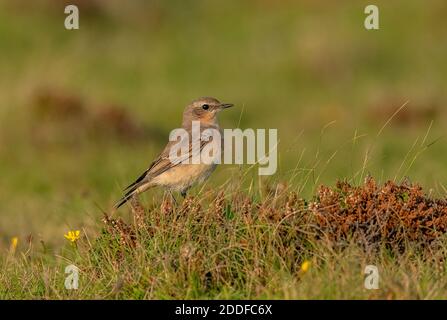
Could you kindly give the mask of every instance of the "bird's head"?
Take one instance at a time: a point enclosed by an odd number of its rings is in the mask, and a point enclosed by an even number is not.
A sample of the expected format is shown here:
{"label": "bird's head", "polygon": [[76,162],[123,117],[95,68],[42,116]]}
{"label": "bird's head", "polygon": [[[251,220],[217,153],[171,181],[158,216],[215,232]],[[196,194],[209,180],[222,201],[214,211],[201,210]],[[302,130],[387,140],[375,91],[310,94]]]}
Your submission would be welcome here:
{"label": "bird's head", "polygon": [[214,98],[210,97],[202,97],[191,102],[185,109],[183,115],[183,126],[191,125],[192,121],[199,121],[205,125],[217,125],[217,114],[222,110],[233,106],[233,104],[226,103],[222,103],[218,100]]}

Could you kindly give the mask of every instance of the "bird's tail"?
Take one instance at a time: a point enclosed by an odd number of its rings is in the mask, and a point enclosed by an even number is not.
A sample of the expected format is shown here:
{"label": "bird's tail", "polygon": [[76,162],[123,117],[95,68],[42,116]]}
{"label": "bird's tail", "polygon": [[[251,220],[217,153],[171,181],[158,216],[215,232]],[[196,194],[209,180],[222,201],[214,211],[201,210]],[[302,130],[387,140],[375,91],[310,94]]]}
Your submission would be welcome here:
{"label": "bird's tail", "polygon": [[127,202],[133,197],[138,194],[145,191],[151,187],[153,186],[148,182],[141,182],[132,186],[128,189],[126,193],[118,202],[115,206],[115,210],[119,208]]}

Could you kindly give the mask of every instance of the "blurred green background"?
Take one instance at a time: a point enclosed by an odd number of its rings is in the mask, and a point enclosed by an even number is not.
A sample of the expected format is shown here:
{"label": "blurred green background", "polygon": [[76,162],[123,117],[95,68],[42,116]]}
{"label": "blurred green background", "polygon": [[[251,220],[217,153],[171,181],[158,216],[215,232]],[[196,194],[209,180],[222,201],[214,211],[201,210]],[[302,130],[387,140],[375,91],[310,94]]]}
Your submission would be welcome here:
{"label": "blurred green background", "polygon": [[[345,178],[358,183],[369,173],[381,180],[409,178],[420,183],[436,196],[445,196],[444,183],[447,177],[445,129],[446,125],[447,43],[447,2],[443,0],[423,1],[373,1],[380,8],[380,31],[367,31],[364,27],[364,8],[372,1],[312,1],[268,0],[246,1],[181,1],[41,0],[37,1],[1,0],[0,5],[0,236],[5,244],[12,236],[29,237],[56,244],[64,241],[63,235],[67,230],[93,226],[102,214],[97,206],[107,209],[119,198],[121,189],[143,171],[164,145],[170,130],[180,125],[182,108],[192,99],[202,96],[214,96],[223,101],[235,103],[236,107],[221,114],[220,123],[227,128],[277,128],[280,137],[278,175],[263,180],[286,183],[299,189],[303,197],[309,197],[317,185]],[[220,166],[207,184],[207,188],[217,187],[229,177],[237,177],[241,171],[237,166]],[[64,28],[65,4],[77,4],[80,11],[80,29],[69,31]],[[394,113],[407,102],[406,106],[388,123]],[[161,192],[155,191],[146,196],[147,200]],[[259,183],[253,169],[250,178]]]}

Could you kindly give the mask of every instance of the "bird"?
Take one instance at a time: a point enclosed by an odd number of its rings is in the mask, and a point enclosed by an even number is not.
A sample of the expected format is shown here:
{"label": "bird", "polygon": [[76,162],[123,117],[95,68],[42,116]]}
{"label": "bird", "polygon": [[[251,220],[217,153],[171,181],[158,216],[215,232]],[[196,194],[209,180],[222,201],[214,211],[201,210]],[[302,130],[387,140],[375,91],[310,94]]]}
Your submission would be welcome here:
{"label": "bird", "polygon": [[[193,161],[186,163],[183,161],[171,161],[170,156],[171,149],[178,142],[174,141],[169,141],[166,146],[160,154],[150,165],[134,182],[124,189],[124,195],[115,205],[115,209],[119,208],[135,196],[142,193],[153,187],[160,186],[166,188],[172,196],[172,191],[180,192],[184,198],[188,190],[196,183],[204,182],[216,168],[217,163],[197,163]],[[222,137],[221,130],[219,126],[217,116],[220,111],[233,106],[231,103],[222,103],[214,97],[202,97],[192,101],[184,110],[181,128],[187,132],[190,138],[194,121],[198,121],[200,125],[200,133],[207,129],[213,129],[218,130]],[[190,161],[197,151],[201,152],[207,144],[217,142],[212,139],[201,141],[198,145],[198,149],[193,147],[192,139],[187,139],[187,147],[189,151],[186,156]],[[222,142],[218,145],[222,149]]]}

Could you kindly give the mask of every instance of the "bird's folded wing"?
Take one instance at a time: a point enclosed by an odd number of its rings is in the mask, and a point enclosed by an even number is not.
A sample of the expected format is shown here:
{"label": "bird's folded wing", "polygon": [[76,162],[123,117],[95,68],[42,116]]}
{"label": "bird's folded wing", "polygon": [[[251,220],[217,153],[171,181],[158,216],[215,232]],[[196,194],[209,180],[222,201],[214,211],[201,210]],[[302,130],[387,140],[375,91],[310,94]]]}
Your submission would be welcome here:
{"label": "bird's folded wing", "polygon": [[[131,189],[136,186],[147,182],[155,177],[172,168],[180,164],[185,163],[191,163],[191,159],[194,157],[199,156],[205,145],[207,145],[210,141],[201,140],[198,144],[189,143],[189,140],[185,139],[181,139],[184,141],[177,142],[175,141],[169,142],[163,151],[158,158],[154,160],[147,170],[134,182],[124,189],[125,190]],[[172,157],[170,156],[171,148],[178,143],[188,143],[184,149],[189,151],[177,156]]]}
{"label": "bird's folded wing", "polygon": [[[166,171],[183,163],[195,163],[196,157],[200,157],[205,146],[213,140],[211,139],[203,139],[198,143],[190,143],[186,137],[179,142],[173,141],[168,143],[164,150],[160,155],[139,178],[125,189],[125,194],[119,202],[114,206],[118,208],[128,201],[140,188],[149,183],[152,179]],[[175,151],[179,150],[179,145],[180,143],[180,151],[189,150],[178,155]],[[175,146],[176,148],[171,156],[171,148]]]}
{"label": "bird's folded wing", "polygon": [[188,152],[183,153],[179,155],[171,155],[170,152],[174,144],[170,142],[160,156],[153,162],[149,168],[146,176],[150,179],[159,175],[167,170],[168,170],[183,163],[192,163],[191,160],[195,157],[199,157],[205,145],[206,145],[210,142],[201,140],[197,145],[189,144],[187,147]]}

